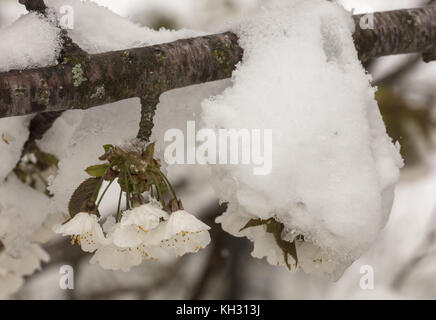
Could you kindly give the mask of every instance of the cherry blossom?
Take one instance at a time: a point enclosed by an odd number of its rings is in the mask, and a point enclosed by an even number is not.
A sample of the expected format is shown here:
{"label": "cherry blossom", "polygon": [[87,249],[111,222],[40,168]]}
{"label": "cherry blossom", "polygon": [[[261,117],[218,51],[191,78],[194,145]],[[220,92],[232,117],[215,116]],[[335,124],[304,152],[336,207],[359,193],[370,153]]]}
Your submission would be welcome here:
{"label": "cherry blossom", "polygon": [[99,248],[99,247],[107,242],[102,229],[98,222],[98,218],[96,215],[87,213],[85,212],[81,212],[76,215],[70,220],[62,225],[55,226],[55,232],[63,234],[65,236],[67,235],[72,236],[72,245],[76,242],[80,245],[83,251],[89,252],[93,252]]}

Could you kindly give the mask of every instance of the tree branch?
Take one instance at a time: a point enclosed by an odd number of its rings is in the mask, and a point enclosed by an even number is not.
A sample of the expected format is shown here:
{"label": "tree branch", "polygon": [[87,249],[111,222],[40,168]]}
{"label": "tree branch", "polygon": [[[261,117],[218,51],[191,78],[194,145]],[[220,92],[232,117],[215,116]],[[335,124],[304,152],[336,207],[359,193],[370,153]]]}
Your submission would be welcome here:
{"label": "tree branch", "polygon": [[378,12],[374,13],[374,29],[360,29],[360,21],[366,15],[357,15],[353,16],[356,26],[356,30],[353,36],[360,60],[364,61],[371,58],[389,55],[401,54],[417,52],[418,53],[430,53],[436,51],[436,5],[430,5],[422,8],[397,10],[385,12]]}
{"label": "tree branch", "polygon": [[140,98],[141,104],[141,117],[139,125],[139,130],[137,136],[137,138],[143,141],[149,141],[152,131],[154,125],[153,120],[155,113],[156,108],[159,102],[159,95],[149,96],[145,95]]}
{"label": "tree branch", "polygon": [[[31,121],[29,127],[29,136],[23,147],[22,156],[24,156],[33,146],[36,140],[41,139],[54,123],[62,114],[64,110],[61,111],[43,112],[36,114]],[[58,25],[61,33],[61,37],[63,44],[58,60],[63,61],[74,61],[80,57],[84,58],[88,54],[84,51],[76,44],[72,40],[69,36],[67,30],[63,29]],[[23,4],[29,12],[35,11],[45,16],[47,12],[47,8],[43,0],[19,0],[19,3]]]}
{"label": "tree branch", "polygon": [[[230,77],[236,65],[242,58],[243,50],[238,44],[238,38],[233,32],[180,40],[170,43],[146,47],[79,57],[74,64],[68,63],[50,67],[20,71],[12,71],[0,74],[0,118],[42,112],[75,109],[84,109],[133,97],[155,97],[168,90],[186,86]],[[362,15],[353,16],[356,26],[354,39],[361,61],[380,56],[413,52],[426,53],[436,52],[436,6],[432,5],[424,8],[399,10],[389,12],[375,13],[375,30],[359,28]]]}
{"label": "tree branch", "polygon": [[42,13],[44,13],[47,8],[44,2],[44,0],[19,0],[19,3],[24,5],[28,11],[36,11]]}
{"label": "tree branch", "polygon": [[0,117],[22,115],[36,112],[55,111],[74,109],[84,109],[133,97],[148,96],[155,96],[165,91],[176,88],[230,77],[232,71],[235,65],[242,57],[242,50],[237,44],[237,36],[231,33],[188,39],[160,45],[93,55],[74,64],[60,64],[56,66],[22,71],[16,71],[0,74]]}

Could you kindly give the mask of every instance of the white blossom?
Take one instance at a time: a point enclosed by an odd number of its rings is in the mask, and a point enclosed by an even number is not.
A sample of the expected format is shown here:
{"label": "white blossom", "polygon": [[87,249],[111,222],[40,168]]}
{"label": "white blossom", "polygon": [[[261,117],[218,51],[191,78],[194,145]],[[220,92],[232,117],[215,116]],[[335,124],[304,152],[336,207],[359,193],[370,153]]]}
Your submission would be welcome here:
{"label": "white blossom", "polygon": [[[121,270],[125,272],[130,271],[131,267],[138,266],[145,260],[157,260],[161,257],[160,250],[161,250],[158,246],[150,247],[136,241],[137,239],[142,237],[137,236],[138,232],[133,225],[126,224],[123,226],[121,222],[117,224],[114,217],[109,217],[103,225],[103,229],[107,234],[107,244],[98,248],[89,263],[98,264],[104,269],[109,270]],[[125,216],[128,212],[127,218],[130,215],[143,214],[145,210],[132,210],[126,211]],[[122,247],[115,244],[115,237],[118,243],[125,245],[130,242],[131,246],[126,246]],[[144,233],[142,229],[140,233]],[[153,211],[148,211],[149,213]]]}
{"label": "white blossom", "polygon": [[113,229],[113,240],[114,244],[122,248],[135,247],[139,246],[145,239],[147,233],[158,226],[162,219],[168,219],[168,214],[164,211],[154,202],[148,203],[127,211],[124,213],[120,223]]}
{"label": "white blossom", "polygon": [[70,220],[62,225],[57,225],[54,232],[63,234],[65,236],[67,235],[72,236],[73,245],[76,240],[78,244],[80,244],[83,251],[89,252],[93,252],[99,248],[102,245],[108,243],[103,233],[103,231],[98,221],[98,216],[84,212],[81,212],[76,215]]}
{"label": "white blossom", "polygon": [[190,252],[196,252],[202,248],[206,247],[210,242],[209,227],[205,224],[187,212],[182,210],[177,211],[169,215],[155,204],[148,204],[125,212],[120,222],[116,223],[113,217],[109,218],[103,226],[109,243],[97,249],[91,261],[94,264],[99,264],[102,268],[110,270],[116,270],[129,271],[131,267],[139,265],[144,261],[163,260],[167,259],[174,255],[181,256]]}
{"label": "white blossom", "polygon": [[161,247],[172,248],[175,250],[176,255],[180,256],[190,252],[196,252],[201,249],[206,247],[210,242],[210,235],[208,231],[211,228],[189,213],[183,210],[179,210],[171,214],[168,220],[164,224],[164,228],[160,229],[163,231],[163,238],[161,241]]}
{"label": "white blossom", "polygon": [[136,266],[141,264],[143,259],[139,251],[135,249],[129,248],[120,248],[113,244],[108,244],[110,245],[103,246],[98,249],[90,261],[91,264],[95,264],[97,263],[103,268],[109,270],[121,270],[126,272],[130,270],[131,267]]}

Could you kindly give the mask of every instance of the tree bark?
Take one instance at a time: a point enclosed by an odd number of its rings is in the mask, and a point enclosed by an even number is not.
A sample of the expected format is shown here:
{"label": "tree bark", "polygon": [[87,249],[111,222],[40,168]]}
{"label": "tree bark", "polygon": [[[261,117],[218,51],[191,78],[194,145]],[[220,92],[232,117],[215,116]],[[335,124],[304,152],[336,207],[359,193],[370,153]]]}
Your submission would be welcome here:
{"label": "tree bark", "polygon": [[171,89],[230,77],[235,65],[242,57],[242,50],[237,43],[237,37],[232,33],[221,34],[177,41],[166,44],[87,56],[79,59],[74,63],[30,70],[16,71],[0,74],[0,117],[23,115],[38,112],[56,111],[72,109],[84,109],[133,97],[154,96]]}
{"label": "tree bark", "polygon": [[436,5],[430,5],[426,7],[413,9],[408,9],[374,13],[374,30],[360,28],[360,22],[364,20],[366,15],[357,15],[353,16],[356,25],[356,29],[353,36],[356,48],[359,54],[359,58],[363,61],[371,58],[389,55],[411,53],[415,52],[420,53],[429,54],[436,51]]}
{"label": "tree bark", "polygon": [[43,13],[47,8],[44,2],[44,0],[19,0],[19,3],[23,4],[29,12],[30,11],[37,11]]}
{"label": "tree bark", "polygon": [[[60,117],[65,110],[58,111],[46,112],[37,113],[30,122],[29,129],[29,136],[23,147],[22,153],[23,157],[29,149],[31,149],[35,141],[41,139],[44,135],[52,126],[58,117]],[[61,31],[61,38],[63,43],[63,47],[60,53],[58,60],[62,61],[65,60],[73,61],[79,57],[82,57],[88,55],[76,44],[75,44],[69,36],[67,30],[63,29],[58,24],[58,26]],[[47,10],[48,9],[43,0],[19,0],[19,3],[23,4],[29,12],[38,12],[41,14],[46,16]]]}
{"label": "tree bark", "polygon": [[[19,71],[12,71],[0,74],[0,118],[42,112],[75,109],[85,109],[134,97],[155,97],[168,90],[186,86],[230,77],[236,65],[242,58],[243,50],[238,44],[238,37],[232,32],[181,40],[170,43],[93,55],[80,55],[71,62],[49,67]],[[414,52],[425,53],[428,58],[436,51],[436,6],[432,5],[424,8],[399,10],[374,14],[374,30],[360,28],[361,15],[353,16],[356,26],[354,38],[359,57],[362,61],[379,56]]]}

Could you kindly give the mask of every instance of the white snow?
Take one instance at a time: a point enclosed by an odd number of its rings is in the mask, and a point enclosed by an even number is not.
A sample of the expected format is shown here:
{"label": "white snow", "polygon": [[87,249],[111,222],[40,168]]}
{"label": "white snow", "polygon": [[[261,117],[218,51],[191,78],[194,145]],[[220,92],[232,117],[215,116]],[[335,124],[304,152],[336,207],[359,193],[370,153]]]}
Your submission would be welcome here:
{"label": "white snow", "polygon": [[[48,138],[57,142],[52,148],[59,146],[63,152],[57,152],[60,160],[58,175],[51,180],[49,190],[55,195],[52,199],[53,207],[52,212],[67,212],[68,202],[70,197],[74,191],[83,181],[89,177],[85,171],[86,168],[92,165],[101,163],[98,159],[104,152],[102,146],[106,144],[120,144],[126,140],[134,138],[137,132],[139,123],[140,108],[139,99],[130,99],[108,105],[101,106],[87,111],[69,111],[69,113],[78,113],[83,114],[83,118],[74,116],[62,115],[60,119],[66,119],[63,117],[70,117],[70,119],[75,119],[80,122],[75,124],[70,123],[68,126],[71,130],[67,134],[70,139],[66,145],[64,144],[65,138],[53,139],[53,135],[62,134],[59,129],[63,128],[65,124],[54,129],[53,133],[49,134]],[[113,214],[116,210],[116,204],[110,206]],[[115,203],[118,199],[114,199]]]}
{"label": "white snow", "polygon": [[[178,39],[192,37],[200,34],[199,32],[185,29],[175,31],[163,29],[159,31],[140,26],[116,14],[107,8],[90,1],[70,0],[46,0],[47,5],[57,13],[58,19],[61,23],[69,14],[74,22],[69,31],[69,35],[79,46],[90,54],[119,50],[156,44],[173,41]],[[64,24],[68,25],[67,19]],[[66,8],[61,11],[61,7]]]}
{"label": "white snow", "polygon": [[23,276],[27,276],[32,274],[37,270],[41,270],[41,262],[49,262],[49,255],[38,245],[32,244],[27,247],[23,257],[18,258],[9,256],[8,254],[4,252],[0,254],[0,299],[4,299],[18,290],[23,285]]}
{"label": "white snow", "polygon": [[[168,130],[178,129],[187,137],[187,121],[194,121],[199,124],[201,120],[201,104],[204,99],[222,93],[224,89],[231,85],[230,80],[226,79],[177,89],[166,92],[161,95],[154,119],[154,126],[151,139],[156,142],[156,148],[155,153],[158,158],[164,159],[164,152],[169,143],[164,141],[165,134]],[[215,200],[215,193],[210,184],[210,167],[203,165],[194,165],[176,164],[167,166],[166,162],[162,161],[170,180],[174,183],[182,181],[186,181],[186,188],[183,188],[178,195],[183,199],[184,208],[191,212],[199,212]],[[186,146],[186,153],[188,153],[190,146]]]}
{"label": "white snow", "polygon": [[61,43],[59,35],[60,31],[53,22],[53,16],[47,18],[37,13],[30,13],[22,16],[11,25],[0,29],[0,72],[6,72],[15,69],[23,69],[50,65],[54,65],[61,49]]}
{"label": "white snow", "polygon": [[246,236],[254,242],[253,256],[260,258],[266,256],[269,263],[284,265],[283,255],[271,234],[266,234],[264,225],[238,232],[251,218],[267,219],[272,217],[286,226],[282,239],[292,240],[298,233],[304,235],[306,241],[297,243],[299,266],[309,272],[318,272],[335,279],[375,241],[380,230],[384,227],[391,209],[394,185],[398,178],[402,160],[397,149],[387,135],[367,76],[358,59],[352,39],[353,24],[349,13],[336,5],[325,1],[271,0],[255,16],[248,18],[235,30],[240,37],[240,43],[244,50],[244,59],[233,75],[233,86],[220,95],[204,102],[204,121],[207,128],[273,129],[273,166],[271,174],[264,176],[254,176],[250,167],[240,165],[213,166],[215,188],[220,199],[230,202],[229,210],[218,220],[226,231],[238,236]]}
{"label": "white snow", "polygon": [[5,183],[0,184],[0,239],[4,244],[8,253],[13,256],[20,257],[23,255],[23,251],[33,239],[35,232],[40,228],[48,214],[49,206],[49,198],[42,193],[33,189],[29,186],[25,185],[12,174]]}
{"label": "white snow", "polygon": [[1,157],[0,166],[0,181],[3,181],[16,165],[20,159],[22,148],[28,137],[29,133],[28,126],[30,119],[27,115],[23,117],[13,117],[2,119],[0,119],[0,153]]}
{"label": "white snow", "polygon": [[47,262],[49,258],[46,252],[38,245],[34,243],[34,236],[44,221],[48,211],[49,198],[42,193],[35,190],[23,184],[12,174],[5,183],[0,184],[0,240],[4,246],[4,250],[0,251],[0,298],[4,298],[18,290],[21,286],[23,282],[21,277],[32,274],[35,270],[40,269],[41,261]]}
{"label": "white snow", "polygon": [[348,10],[354,10],[353,12],[356,14],[383,11],[393,10],[407,8],[412,8],[426,5],[429,3],[424,0],[386,0],[382,1],[376,0],[367,0],[363,1],[359,0],[336,0],[343,6]]}
{"label": "white snow", "polygon": [[[219,220],[225,230],[237,236],[245,236],[254,242],[253,256],[260,258],[266,257],[269,263],[284,265],[283,254],[263,226],[239,231],[250,219],[273,217],[286,226],[282,239],[292,241],[298,233],[304,235],[306,241],[297,243],[299,264],[305,271],[322,273],[335,279],[374,242],[387,221],[393,200],[393,190],[402,162],[397,149],[387,135],[374,98],[374,90],[358,59],[351,36],[353,28],[349,13],[333,4],[322,0],[268,0],[256,15],[244,20],[235,30],[244,49],[244,59],[233,75],[232,84],[227,80],[173,91],[161,96],[153,136],[158,142],[158,154],[162,155],[163,136],[167,128],[179,128],[185,131],[186,120],[200,120],[200,105],[204,98],[202,119],[206,128],[273,129],[273,167],[270,175],[254,177],[252,167],[245,165],[219,166],[171,166],[168,175],[180,175],[181,168],[190,179],[203,180],[212,170],[213,186],[220,199],[229,202],[229,209]],[[75,189],[88,176],[83,169],[98,162],[104,144],[119,144],[134,137],[138,129],[140,109],[139,99],[131,99],[88,110],[67,111],[59,118],[40,143],[42,150],[55,154],[60,160],[58,176],[50,178],[50,190],[54,195],[52,200],[22,184],[13,176],[0,187],[0,240],[6,244],[8,257],[19,260],[35,239],[46,239],[49,226],[42,225],[49,212],[52,223],[59,222],[59,213],[66,213],[69,198]],[[143,28],[89,1],[69,0],[45,0],[60,20],[60,8],[70,4],[75,24],[69,32],[73,40],[91,54],[149,45],[200,35],[201,32],[183,29],[178,31],[154,30]],[[0,30],[0,72],[55,64],[60,49],[59,32],[52,15],[48,19],[32,12],[23,16],[10,26]],[[27,135],[28,117],[0,119],[1,180],[8,175],[18,160]],[[142,261],[135,256],[129,261],[119,261],[115,255],[123,256],[125,252],[114,246],[100,251],[95,260],[110,268],[126,270]],[[198,227],[194,232],[201,232],[193,241],[189,251],[197,251],[198,247],[208,245],[210,238],[203,224],[195,219],[188,227]],[[21,271],[6,270],[0,279],[11,292],[21,285]],[[102,204],[103,217],[114,213],[117,192],[110,191]],[[27,274],[33,272],[46,257],[37,251]],[[180,241],[178,231],[185,231],[177,221],[176,229],[168,240]],[[209,189],[202,184],[196,187],[210,198]],[[193,197],[192,206],[199,205],[198,197]],[[110,263],[121,263],[118,267]]]}
{"label": "white snow", "polygon": [[24,69],[51,65],[55,64],[62,46],[58,24],[69,28],[69,36],[83,49],[91,54],[156,44],[199,35],[198,31],[183,29],[177,31],[165,30],[156,31],[148,28],[141,27],[103,7],[89,1],[71,0],[47,0],[46,4],[51,9],[47,17],[37,13],[30,13],[23,15],[9,26],[0,29],[0,72],[5,72],[15,69]]}

